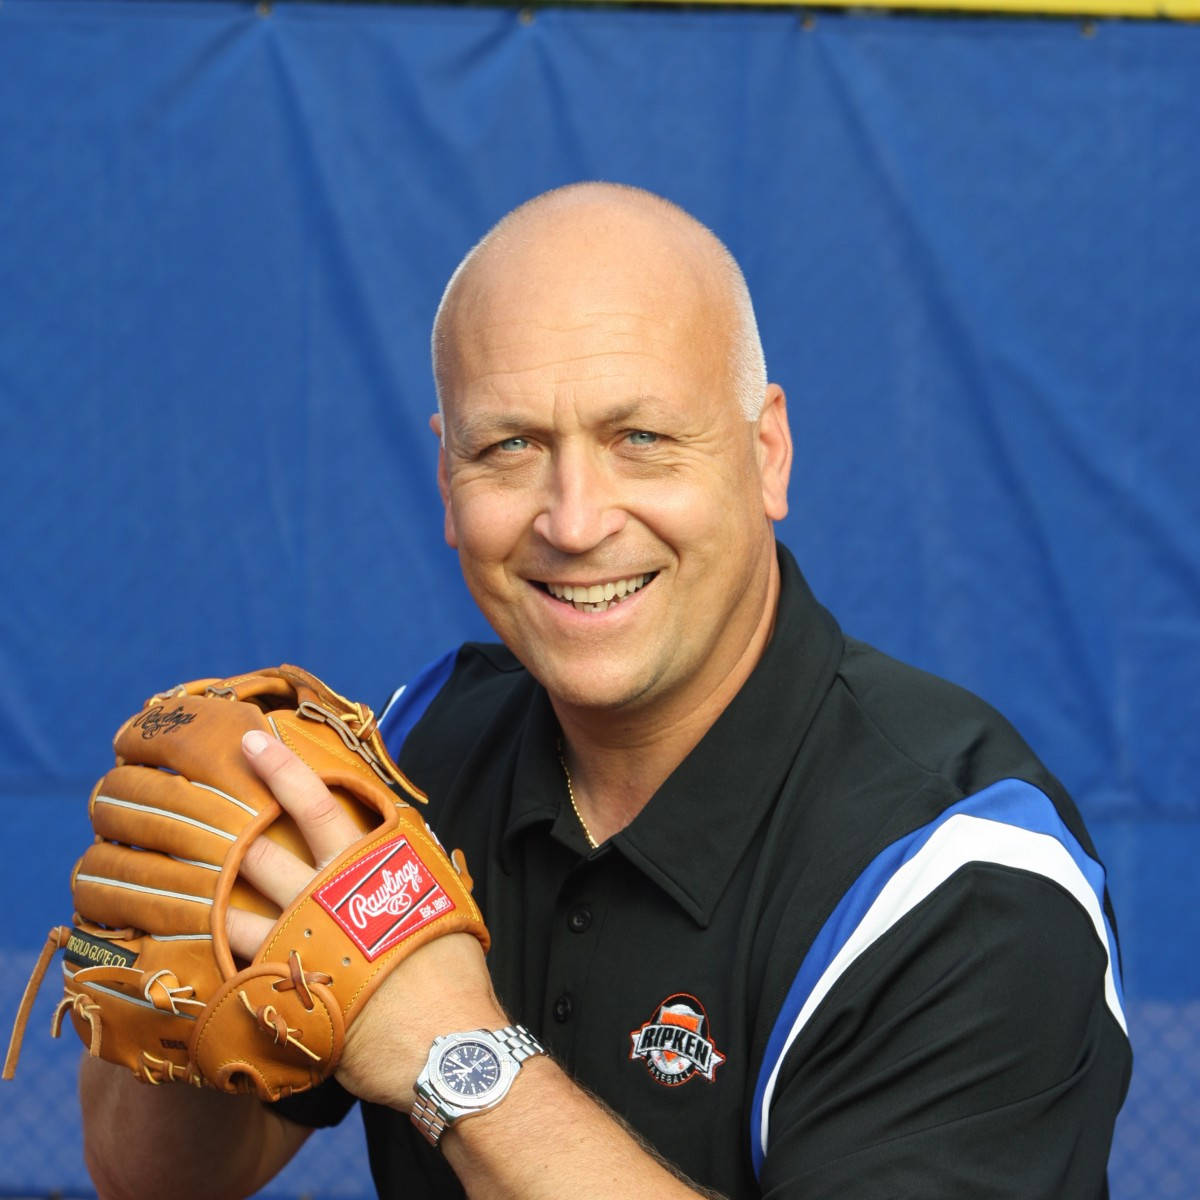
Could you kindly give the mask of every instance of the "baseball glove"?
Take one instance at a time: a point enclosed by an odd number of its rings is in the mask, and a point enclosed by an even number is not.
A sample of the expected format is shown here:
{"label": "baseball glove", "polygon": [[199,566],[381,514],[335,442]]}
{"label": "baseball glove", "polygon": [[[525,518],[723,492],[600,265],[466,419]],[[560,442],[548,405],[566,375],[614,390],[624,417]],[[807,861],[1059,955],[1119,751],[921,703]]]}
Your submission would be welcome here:
{"label": "baseball glove", "polygon": [[[180,1081],[272,1100],[313,1087],[331,1074],[340,1060],[345,1032],[390,970],[421,945],[448,932],[469,931],[487,948],[489,940],[460,854],[447,855],[411,803],[427,799],[390,760],[369,708],[349,701],[297,666],[285,665],[235,677],[198,680],[153,697],[115,735],[116,765],[96,785],[88,803],[95,839],[73,870],[74,926],[52,929],[21,1005],[3,1074],[12,1078],[28,1013],[50,959],[62,948],[65,989],[51,1030],[56,1037],[66,1014],[92,1055],[127,1067],[146,1082]],[[237,875],[248,845],[263,833],[312,863],[298,829],[243,758],[240,737],[253,728],[279,738],[316,772],[363,830],[361,839],[321,870],[283,912]],[[224,917],[230,904],[275,918],[274,928],[251,963],[236,961],[227,942]]]}

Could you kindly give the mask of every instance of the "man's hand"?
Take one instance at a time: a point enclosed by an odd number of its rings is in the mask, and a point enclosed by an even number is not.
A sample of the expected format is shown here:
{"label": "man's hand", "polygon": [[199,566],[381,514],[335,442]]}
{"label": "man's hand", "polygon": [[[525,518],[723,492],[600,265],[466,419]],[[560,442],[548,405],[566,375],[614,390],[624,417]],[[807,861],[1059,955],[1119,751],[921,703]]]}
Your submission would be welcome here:
{"label": "man's hand", "polygon": [[[549,1200],[566,1195],[590,1198],[697,1196],[695,1192],[544,1057],[527,1062],[509,1098],[498,1108],[454,1126],[441,1143],[448,1159],[470,1194]],[[401,962],[371,998],[349,1030],[337,1078],[353,1095],[407,1112],[414,1102],[413,1086],[435,1037],[443,1033],[481,1028],[494,1029],[511,1023],[494,996],[480,943],[472,935],[457,933],[434,939]],[[319,868],[363,835],[343,814],[322,783],[284,744],[269,738],[264,746],[250,735],[242,743],[249,763],[298,825]],[[247,853],[241,870],[252,885],[284,907],[308,884],[315,871],[278,846],[261,839]],[[242,910],[230,914],[229,939],[237,954],[252,957],[272,923]],[[542,1131],[532,1142],[530,1128]]]}
{"label": "man's hand", "polygon": [[[408,1112],[414,1100],[412,1088],[436,1035],[453,1031],[504,1026],[509,1021],[495,998],[479,940],[470,934],[457,933],[440,937],[417,950],[393,970],[350,1027],[337,1075],[340,1083],[358,1097]],[[248,848],[240,872],[255,888],[284,909],[324,866],[363,835],[318,777],[282,742],[253,731],[243,738],[243,751],[251,766],[296,823],[313,856],[315,868],[264,836]],[[274,922],[258,914],[231,907],[226,920],[230,946],[238,956],[250,961],[272,928]]]}

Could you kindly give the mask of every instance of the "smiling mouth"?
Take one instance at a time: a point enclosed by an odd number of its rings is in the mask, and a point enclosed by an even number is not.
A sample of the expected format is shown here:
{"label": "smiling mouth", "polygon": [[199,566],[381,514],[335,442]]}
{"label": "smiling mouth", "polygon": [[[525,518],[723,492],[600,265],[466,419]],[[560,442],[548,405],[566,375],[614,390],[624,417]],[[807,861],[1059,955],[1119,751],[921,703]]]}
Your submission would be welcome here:
{"label": "smiling mouth", "polygon": [[603,612],[615,606],[628,596],[638,591],[653,579],[658,572],[653,572],[612,581],[603,584],[579,585],[548,583],[539,584],[556,600],[571,605],[579,612],[594,613]]}

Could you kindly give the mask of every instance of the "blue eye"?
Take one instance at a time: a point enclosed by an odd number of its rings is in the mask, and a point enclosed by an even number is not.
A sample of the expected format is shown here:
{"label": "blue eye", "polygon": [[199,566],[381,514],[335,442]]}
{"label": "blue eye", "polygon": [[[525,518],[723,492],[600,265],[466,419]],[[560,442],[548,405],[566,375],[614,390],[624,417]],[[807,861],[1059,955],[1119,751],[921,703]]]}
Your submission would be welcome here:
{"label": "blue eye", "polygon": [[527,448],[529,442],[524,438],[519,436],[515,436],[503,440],[496,444],[496,448],[501,451],[508,452],[516,452]]}
{"label": "blue eye", "polygon": [[658,439],[658,435],[652,432],[644,430],[637,430],[629,432],[628,437],[629,441],[635,445],[649,445],[655,443]]}

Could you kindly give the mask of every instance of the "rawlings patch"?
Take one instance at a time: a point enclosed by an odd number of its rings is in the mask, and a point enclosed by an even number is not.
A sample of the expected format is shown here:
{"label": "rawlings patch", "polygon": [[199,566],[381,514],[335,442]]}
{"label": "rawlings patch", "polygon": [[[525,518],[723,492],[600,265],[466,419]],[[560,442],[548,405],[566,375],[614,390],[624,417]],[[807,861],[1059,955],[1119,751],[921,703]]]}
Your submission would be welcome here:
{"label": "rawlings patch", "polygon": [[668,997],[646,1024],[631,1032],[632,1044],[630,1060],[643,1059],[652,1078],[666,1086],[679,1086],[698,1075],[712,1083],[717,1066],[725,1061],[725,1056],[718,1051],[708,1031],[708,1017],[703,1005],[692,995],[680,993]]}
{"label": "rawlings patch", "polygon": [[404,836],[399,836],[380,846],[314,891],[315,898],[370,962],[435,919],[455,909],[454,903]]}

